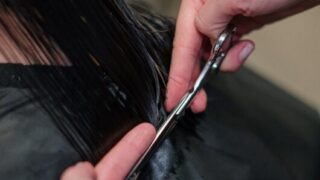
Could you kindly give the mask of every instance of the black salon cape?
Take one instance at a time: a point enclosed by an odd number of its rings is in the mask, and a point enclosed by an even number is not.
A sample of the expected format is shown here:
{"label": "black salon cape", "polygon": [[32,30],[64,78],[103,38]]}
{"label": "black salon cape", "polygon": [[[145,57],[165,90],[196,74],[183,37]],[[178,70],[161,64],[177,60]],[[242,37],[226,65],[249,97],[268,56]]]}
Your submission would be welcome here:
{"label": "black salon cape", "polygon": [[[255,74],[248,69],[244,69],[238,73],[231,75],[221,75],[207,84],[208,98],[208,107],[205,113],[181,121],[172,134],[170,140],[173,146],[173,154],[169,173],[165,179],[198,180],[204,179],[221,180],[290,180],[308,180],[319,179],[320,129],[320,118],[317,112]],[[78,161],[80,157],[52,122],[44,110],[29,95],[29,90],[24,87],[23,76],[25,67],[14,65],[0,65],[0,179],[16,180],[53,179],[59,179],[62,170]]]}

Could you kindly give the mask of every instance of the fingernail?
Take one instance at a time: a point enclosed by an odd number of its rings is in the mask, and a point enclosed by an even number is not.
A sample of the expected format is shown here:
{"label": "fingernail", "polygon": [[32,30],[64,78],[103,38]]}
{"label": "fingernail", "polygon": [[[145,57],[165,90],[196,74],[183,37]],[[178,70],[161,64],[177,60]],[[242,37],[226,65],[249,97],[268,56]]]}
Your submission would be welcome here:
{"label": "fingernail", "polygon": [[241,51],[239,55],[240,62],[241,61],[243,61],[247,59],[250,54],[251,54],[254,49],[254,48],[253,44],[249,43],[247,43],[243,49]]}

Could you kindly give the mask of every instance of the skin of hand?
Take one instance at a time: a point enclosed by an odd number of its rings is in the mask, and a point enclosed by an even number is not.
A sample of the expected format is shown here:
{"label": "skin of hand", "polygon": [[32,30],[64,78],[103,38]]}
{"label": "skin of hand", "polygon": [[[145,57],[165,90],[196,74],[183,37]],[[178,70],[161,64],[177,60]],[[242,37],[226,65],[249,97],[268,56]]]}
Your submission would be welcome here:
{"label": "skin of hand", "polygon": [[[200,57],[208,58],[208,42],[214,42],[217,37],[226,27],[230,23],[234,24],[237,28],[234,41],[234,45],[229,51],[220,69],[226,72],[233,72],[240,68],[244,61],[252,52],[255,46],[253,42],[249,40],[240,40],[241,36],[253,30],[261,27],[266,24],[282,19],[286,17],[300,12],[320,4],[320,0],[182,0],[177,20],[175,37],[173,47],[171,66],[167,88],[167,94],[165,106],[167,111],[171,111],[176,105],[187,90],[191,87],[198,76],[200,71]],[[202,88],[196,96],[191,104],[191,110],[196,113],[204,111],[206,107],[207,99],[206,93]]]}
{"label": "skin of hand", "polygon": [[109,179],[116,180],[120,180],[124,179],[131,169],[134,164],[147,148],[155,137],[156,132],[154,127],[150,124],[146,123],[142,123],[134,128],[130,131],[109,151],[95,167],[89,162],[81,162],[77,164],[66,169],[62,175],[60,180],[105,180]]}
{"label": "skin of hand", "polygon": [[[202,57],[207,58],[209,54],[208,42],[214,42],[215,38],[224,30],[229,23],[233,23],[237,28],[235,44],[230,50],[226,58],[221,67],[222,71],[229,72],[233,72],[240,68],[246,58],[250,55],[254,48],[254,43],[249,40],[239,40],[241,36],[266,24],[282,19],[286,17],[300,12],[320,4],[320,0],[182,0],[177,21],[175,38],[168,84],[167,89],[166,109],[169,111],[177,104],[180,99],[196,79],[200,71],[200,63],[199,59]],[[154,138],[156,133],[154,127],[150,124],[144,123],[139,125],[125,135],[122,139],[95,167],[88,162],[81,162],[65,170],[61,177],[61,180],[97,180],[112,179],[116,180],[124,179],[134,164],[147,148]],[[197,95],[191,105],[192,112],[199,112],[204,111],[206,107],[207,97],[203,88]]]}

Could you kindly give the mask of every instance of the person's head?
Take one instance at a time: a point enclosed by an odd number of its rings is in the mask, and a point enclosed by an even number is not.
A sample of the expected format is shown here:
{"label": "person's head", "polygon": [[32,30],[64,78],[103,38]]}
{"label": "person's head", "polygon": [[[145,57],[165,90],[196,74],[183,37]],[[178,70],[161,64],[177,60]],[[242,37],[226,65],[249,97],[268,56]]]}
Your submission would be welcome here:
{"label": "person's head", "polygon": [[173,27],[171,22],[162,17],[151,14],[141,7],[135,5],[129,6],[124,0],[75,0],[61,1],[49,0],[45,1],[37,0],[0,0],[0,62],[13,63],[21,63],[27,65],[43,65],[50,66],[55,70],[48,72],[30,72],[27,78],[28,84],[36,97],[41,97],[41,105],[45,108],[57,125],[86,161],[95,162],[127,131],[139,122],[150,121],[156,124],[164,116],[163,106],[166,76],[170,54]]}

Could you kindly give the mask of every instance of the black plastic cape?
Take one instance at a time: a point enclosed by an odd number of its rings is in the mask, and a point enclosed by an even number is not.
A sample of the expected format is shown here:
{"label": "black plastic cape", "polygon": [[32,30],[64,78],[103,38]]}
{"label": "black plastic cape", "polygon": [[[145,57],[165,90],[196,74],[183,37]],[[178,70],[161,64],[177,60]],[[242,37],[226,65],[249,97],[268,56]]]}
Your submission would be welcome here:
{"label": "black plastic cape", "polygon": [[[185,119],[179,123],[170,138],[173,146],[173,153],[172,160],[169,166],[170,171],[166,174],[164,179],[187,179],[198,180],[202,179],[231,180],[267,179],[272,180],[306,180],[319,179],[320,125],[319,113],[260,77],[246,68],[233,75],[226,75],[222,74],[217,78],[209,82],[206,87],[209,99],[206,112],[199,115],[188,115],[195,117]],[[25,86],[23,72],[28,68],[46,68],[49,72],[50,66],[39,67],[2,64],[0,70],[0,179],[58,179],[62,171],[67,167],[80,160],[80,157],[52,122],[50,118],[35,100],[31,98],[29,90]],[[148,178],[148,170],[141,179]],[[71,68],[65,68],[66,72]]]}

